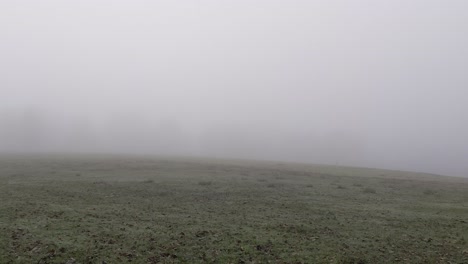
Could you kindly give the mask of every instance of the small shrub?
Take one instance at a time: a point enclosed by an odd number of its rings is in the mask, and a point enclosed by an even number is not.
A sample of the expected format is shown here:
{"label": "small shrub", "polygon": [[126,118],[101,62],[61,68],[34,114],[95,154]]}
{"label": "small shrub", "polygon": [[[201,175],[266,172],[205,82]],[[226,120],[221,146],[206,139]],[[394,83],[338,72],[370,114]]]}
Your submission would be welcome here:
{"label": "small shrub", "polygon": [[143,181],[143,183],[154,183],[154,180],[150,179],[146,179],[148,180]]}
{"label": "small shrub", "polygon": [[353,183],[353,186],[358,187],[362,187],[362,184],[358,183]]}
{"label": "small shrub", "polygon": [[364,194],[365,193],[374,194],[376,193],[376,190],[373,188],[367,187],[363,189]]}
{"label": "small shrub", "polygon": [[337,185],[337,189],[345,189],[347,188],[341,185]]}
{"label": "small shrub", "polygon": [[315,187],[312,185],[314,184],[307,184],[306,187],[311,188]]}

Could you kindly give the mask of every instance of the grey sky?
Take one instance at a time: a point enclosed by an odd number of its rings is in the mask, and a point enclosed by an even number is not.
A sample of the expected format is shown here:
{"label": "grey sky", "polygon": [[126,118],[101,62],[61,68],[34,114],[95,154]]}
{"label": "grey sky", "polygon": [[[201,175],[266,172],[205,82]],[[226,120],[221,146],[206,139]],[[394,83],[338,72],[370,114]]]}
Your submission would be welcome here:
{"label": "grey sky", "polygon": [[402,169],[468,176],[468,28],[468,1],[444,0],[278,1],[271,0],[155,1],[45,1],[0,1],[0,152],[33,151],[123,152],[271,159]]}

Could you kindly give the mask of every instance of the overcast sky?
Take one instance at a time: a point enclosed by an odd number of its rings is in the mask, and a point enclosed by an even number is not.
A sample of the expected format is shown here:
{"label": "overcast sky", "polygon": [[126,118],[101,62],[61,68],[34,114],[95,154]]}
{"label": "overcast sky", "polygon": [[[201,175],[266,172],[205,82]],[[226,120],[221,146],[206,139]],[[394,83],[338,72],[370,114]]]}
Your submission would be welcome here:
{"label": "overcast sky", "polygon": [[224,157],[279,160],[389,168],[468,176],[468,1],[462,0],[302,0],[236,0],[158,1],[120,0],[40,1],[2,0],[0,4],[0,152],[117,152]]}

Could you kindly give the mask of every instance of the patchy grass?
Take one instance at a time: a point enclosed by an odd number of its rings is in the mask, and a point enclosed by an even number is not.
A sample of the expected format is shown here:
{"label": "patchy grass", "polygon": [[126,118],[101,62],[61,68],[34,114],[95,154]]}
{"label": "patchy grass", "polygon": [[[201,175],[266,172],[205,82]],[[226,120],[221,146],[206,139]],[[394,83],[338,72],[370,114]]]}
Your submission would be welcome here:
{"label": "patchy grass", "polygon": [[0,263],[220,263],[468,263],[468,180],[419,174],[365,169],[287,164],[200,160],[157,160],[148,158],[102,157],[59,157],[40,158],[2,157],[0,164]]}
{"label": "patchy grass", "polygon": [[207,186],[212,185],[212,181],[199,181],[198,184],[202,186]]}
{"label": "patchy grass", "polygon": [[376,189],[369,187],[367,187],[363,189],[363,193],[371,194],[375,194],[377,193]]}
{"label": "patchy grass", "polygon": [[423,191],[423,194],[426,195],[436,195],[437,193],[437,191],[429,189],[427,189]]}

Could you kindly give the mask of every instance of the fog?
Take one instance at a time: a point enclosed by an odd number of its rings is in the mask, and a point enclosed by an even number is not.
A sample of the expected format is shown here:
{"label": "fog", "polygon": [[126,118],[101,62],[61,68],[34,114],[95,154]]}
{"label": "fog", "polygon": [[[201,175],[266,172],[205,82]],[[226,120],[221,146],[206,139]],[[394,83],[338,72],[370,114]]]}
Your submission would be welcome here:
{"label": "fog", "polygon": [[23,1],[0,1],[0,153],[51,152],[118,153],[196,156],[289,161],[386,168],[468,176],[468,15],[468,2],[463,0],[368,0],[354,1],[340,0],[304,1],[255,0],[145,1],[141,0]]}

